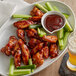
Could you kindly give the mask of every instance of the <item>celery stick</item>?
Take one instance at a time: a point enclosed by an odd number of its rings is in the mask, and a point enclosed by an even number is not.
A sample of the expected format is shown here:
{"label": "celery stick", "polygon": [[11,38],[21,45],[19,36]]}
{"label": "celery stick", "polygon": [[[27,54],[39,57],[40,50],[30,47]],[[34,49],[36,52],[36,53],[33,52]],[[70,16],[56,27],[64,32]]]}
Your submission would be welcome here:
{"label": "celery stick", "polygon": [[[62,12],[55,6],[53,7],[55,11],[60,12]],[[68,14],[64,13],[61,13],[67,18],[70,16]]]}
{"label": "celery stick", "polygon": [[66,31],[68,31],[72,32],[73,30],[68,21],[66,19],[66,23],[64,27]]}
{"label": "celery stick", "polygon": [[68,37],[70,33],[71,32],[65,32],[64,39],[64,48],[66,46]]}
{"label": "celery stick", "polygon": [[44,4],[43,6],[44,8],[48,10],[48,9]]}
{"label": "celery stick", "polygon": [[69,16],[69,15],[65,13],[62,13],[68,20]]}
{"label": "celery stick", "polygon": [[41,33],[39,28],[37,28],[38,35],[40,35],[40,33]]}
{"label": "celery stick", "polygon": [[44,8],[41,4],[36,4],[34,5],[43,11],[46,12],[48,12],[48,10]]}
{"label": "celery stick", "polygon": [[29,65],[32,65],[32,59],[30,57],[29,61]]}
{"label": "celery stick", "polygon": [[17,14],[13,14],[12,17],[15,18],[28,18],[33,16],[27,15]]}
{"label": "celery stick", "polygon": [[35,69],[36,67],[36,65],[34,64],[30,65],[28,65],[17,67],[17,69]]}
{"label": "celery stick", "polygon": [[42,28],[38,28],[37,31],[38,31],[38,35],[41,37],[42,37],[47,34],[46,33]]}
{"label": "celery stick", "polygon": [[53,11],[54,10],[49,2],[46,2],[45,5],[47,6],[48,10],[49,11]]}
{"label": "celery stick", "polygon": [[63,39],[59,39],[58,41],[59,43],[59,47],[60,47],[64,46]]}
{"label": "celery stick", "polygon": [[23,18],[18,21],[26,20],[28,20]]}
{"label": "celery stick", "polygon": [[55,6],[53,7],[55,11],[60,12],[62,12]]}
{"label": "celery stick", "polygon": [[13,76],[14,68],[14,59],[12,58],[11,57],[10,62],[9,72],[9,76]]}
{"label": "celery stick", "polygon": [[[30,57],[29,61],[29,65],[32,65],[32,59]],[[34,72],[34,69],[31,69],[31,72]]]}
{"label": "celery stick", "polygon": [[64,35],[64,28],[63,28],[57,32],[57,35],[58,39],[62,39]]}
{"label": "celery stick", "polygon": [[14,76],[26,75],[31,73],[31,69],[16,69],[18,70],[14,70]]}
{"label": "celery stick", "polygon": [[29,25],[29,29],[36,29],[42,26],[40,25]]}
{"label": "celery stick", "polygon": [[71,33],[67,32],[66,32],[64,36],[63,41],[64,45],[60,47],[60,50],[62,50],[66,47],[69,34]]}

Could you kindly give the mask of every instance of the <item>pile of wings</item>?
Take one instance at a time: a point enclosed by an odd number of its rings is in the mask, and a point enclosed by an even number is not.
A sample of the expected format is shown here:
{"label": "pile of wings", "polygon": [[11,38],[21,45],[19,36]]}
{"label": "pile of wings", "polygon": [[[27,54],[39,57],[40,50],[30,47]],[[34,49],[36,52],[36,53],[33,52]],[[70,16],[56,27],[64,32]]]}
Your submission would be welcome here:
{"label": "pile of wings", "polygon": [[[12,55],[14,58],[15,67],[17,67],[21,65],[21,60],[26,66],[28,63],[28,59],[31,58],[32,58],[33,64],[36,64],[37,67],[43,64],[45,58],[46,60],[50,55],[50,58],[53,58],[57,56],[58,55],[58,51],[57,40],[58,40],[56,36],[52,36],[52,35],[40,37],[39,36],[36,29],[31,29],[27,28],[30,26],[28,25],[35,24],[40,24],[41,18],[44,14],[43,12],[36,7],[34,7],[30,13],[32,16],[33,17],[31,17],[27,20],[22,20],[18,21],[13,24],[17,29],[17,32],[16,32],[19,39],[18,39],[14,36],[10,36],[9,39],[8,43],[2,48],[1,49],[0,51],[8,56]],[[25,35],[26,32],[28,39],[29,37],[29,41],[27,45],[26,43],[27,43]]]}

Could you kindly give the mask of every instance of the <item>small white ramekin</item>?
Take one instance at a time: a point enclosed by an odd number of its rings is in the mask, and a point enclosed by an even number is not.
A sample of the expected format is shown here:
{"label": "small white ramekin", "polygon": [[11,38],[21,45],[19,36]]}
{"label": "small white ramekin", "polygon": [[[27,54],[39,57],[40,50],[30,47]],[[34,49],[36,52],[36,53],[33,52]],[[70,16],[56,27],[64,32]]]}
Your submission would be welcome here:
{"label": "small white ramekin", "polygon": [[[62,14],[56,11],[50,11],[46,13],[42,16],[41,21],[41,23],[43,27],[47,32],[51,34],[60,30],[65,26],[66,20],[65,16]],[[58,15],[62,17],[64,21],[64,23],[62,27],[56,30],[52,31],[52,32],[47,29],[45,25],[45,18],[49,15],[53,15],[54,14]]]}

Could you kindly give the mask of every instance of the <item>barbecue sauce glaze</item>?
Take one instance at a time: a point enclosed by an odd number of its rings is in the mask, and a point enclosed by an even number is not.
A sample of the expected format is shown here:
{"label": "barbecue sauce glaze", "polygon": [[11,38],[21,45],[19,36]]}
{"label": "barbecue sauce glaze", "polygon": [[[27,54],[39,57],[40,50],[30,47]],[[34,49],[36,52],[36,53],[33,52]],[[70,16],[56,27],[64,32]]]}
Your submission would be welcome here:
{"label": "barbecue sauce glaze", "polygon": [[64,25],[64,20],[61,16],[54,14],[50,15],[49,15],[46,17],[44,23],[45,21],[45,26],[50,32],[51,30],[51,32],[60,28]]}

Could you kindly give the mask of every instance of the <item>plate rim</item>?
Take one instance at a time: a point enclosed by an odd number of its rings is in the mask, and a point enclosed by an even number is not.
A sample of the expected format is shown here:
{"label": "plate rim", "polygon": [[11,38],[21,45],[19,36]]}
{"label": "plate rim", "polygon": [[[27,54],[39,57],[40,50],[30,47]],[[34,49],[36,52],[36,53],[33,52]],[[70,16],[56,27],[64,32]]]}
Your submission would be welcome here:
{"label": "plate rim", "polygon": [[[71,7],[63,2],[55,0],[43,0],[45,1],[41,1],[35,2],[26,6],[27,7],[31,5],[33,5],[37,3],[40,3],[50,1],[50,2],[53,1],[54,2],[55,1],[61,3],[65,5],[71,10],[74,17],[75,23],[76,25],[75,15]],[[37,73],[41,71],[49,66],[59,59],[66,50],[67,49],[67,45],[66,44],[66,48],[62,51],[60,55],[57,55],[59,56],[55,58],[51,63],[51,64],[46,65],[46,67],[40,69],[39,71],[31,73],[32,74],[26,74],[28,75],[32,75]],[[0,29],[0,33],[2,28],[3,30],[3,28],[2,26]],[[4,24],[9,21],[7,20]],[[73,26],[75,27],[75,25]],[[75,30],[75,28],[73,29]],[[24,76],[26,76],[25,74]],[[19,8],[19,10],[20,10],[20,9]],[[16,12],[16,11],[15,10],[15,12]],[[9,17],[9,19],[10,19],[10,18]],[[74,32],[74,31],[73,30],[73,32]],[[6,73],[6,75],[7,75],[7,74]]]}

